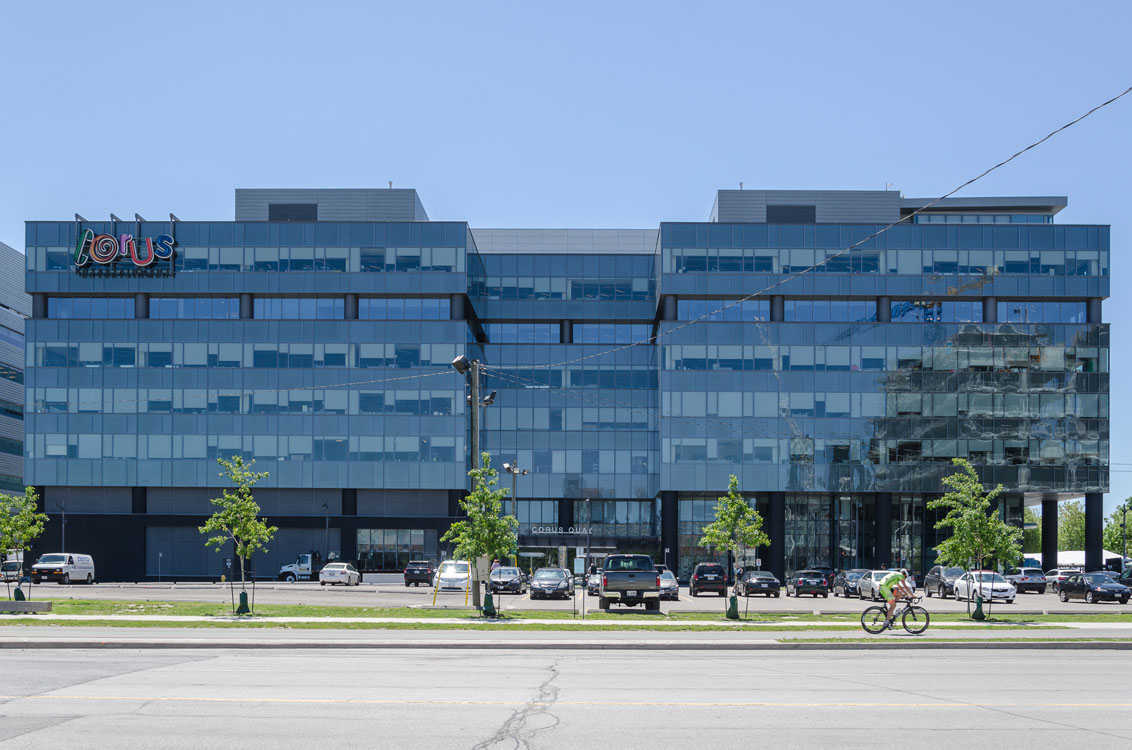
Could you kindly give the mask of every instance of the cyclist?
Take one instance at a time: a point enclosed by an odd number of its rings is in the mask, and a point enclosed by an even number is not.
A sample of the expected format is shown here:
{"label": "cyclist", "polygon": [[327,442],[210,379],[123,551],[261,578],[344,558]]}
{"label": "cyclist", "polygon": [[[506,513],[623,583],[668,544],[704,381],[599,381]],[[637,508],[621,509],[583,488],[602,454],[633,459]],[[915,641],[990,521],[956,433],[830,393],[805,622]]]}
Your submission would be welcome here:
{"label": "cyclist", "polygon": [[908,576],[907,568],[887,574],[880,582],[879,591],[887,603],[887,609],[886,628],[892,628],[893,614],[900,599],[914,597],[913,593],[906,583]]}

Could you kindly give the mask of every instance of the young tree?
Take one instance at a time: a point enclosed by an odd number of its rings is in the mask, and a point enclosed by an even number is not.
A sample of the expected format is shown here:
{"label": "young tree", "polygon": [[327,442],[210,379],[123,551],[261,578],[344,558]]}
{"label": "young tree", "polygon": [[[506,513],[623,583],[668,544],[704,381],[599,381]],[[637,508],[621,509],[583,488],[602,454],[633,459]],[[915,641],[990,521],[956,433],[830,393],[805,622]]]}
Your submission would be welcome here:
{"label": "young tree", "polygon": [[266,520],[259,517],[261,508],[254,500],[251,489],[257,482],[268,476],[268,472],[255,472],[251,470],[255,462],[245,463],[241,456],[235,455],[229,460],[218,458],[218,462],[224,469],[219,476],[228,478],[236,488],[234,492],[224,488],[222,497],[209,500],[217,509],[204,525],[198,528],[201,534],[212,534],[205,542],[206,547],[215,545],[219,553],[223,545],[229,541],[233,542],[240,565],[242,602],[246,591],[245,561],[257,550],[266,550],[266,543],[271,541],[278,528],[267,524]]}
{"label": "young tree", "polygon": [[[951,529],[950,537],[937,546],[937,560],[940,564],[969,567],[974,563],[979,570],[992,558],[1013,566],[1021,556],[1021,530],[1006,524],[997,513],[991,513],[992,502],[1004,491],[1001,483],[989,492],[985,492],[975,469],[965,459],[953,458],[952,462],[959,469],[957,473],[944,477],[942,481],[951,491],[927,504],[928,509],[945,509],[947,514],[936,524],[936,529]],[[980,587],[976,585],[974,589],[976,597],[980,595]]]}
{"label": "young tree", "polygon": [[[27,486],[23,496],[11,496],[0,493],[0,552],[5,554],[13,550],[23,553],[30,549],[31,543],[42,534],[48,517],[45,513],[37,512],[38,495],[32,486]],[[7,592],[11,598],[10,585]]]}
{"label": "young tree", "polygon": [[1058,509],[1058,551],[1064,551],[1069,550],[1080,551],[1085,549],[1085,514],[1084,507],[1081,501],[1061,502]]}
{"label": "young tree", "polygon": [[473,480],[473,488],[470,494],[460,501],[460,506],[468,518],[454,522],[446,533],[441,537],[441,541],[454,542],[456,546],[454,554],[456,559],[468,559],[471,563],[471,570],[474,606],[480,609],[480,599],[478,575],[476,571],[476,561],[478,557],[501,558],[510,555],[517,546],[518,520],[510,515],[502,516],[502,500],[510,494],[506,488],[495,489],[497,482],[497,471],[490,467],[490,454],[485,451],[482,455],[482,468],[470,470],[468,474]]}
{"label": "young tree", "polygon": [[[1123,556],[1127,556],[1126,545],[1126,533],[1132,532],[1132,498],[1128,498],[1124,503],[1117,507],[1106,523],[1103,533],[1103,548],[1108,551],[1117,553]],[[1125,528],[1121,523],[1126,519],[1128,528]]]}
{"label": "young tree", "polygon": [[704,527],[702,536],[697,545],[718,550],[726,550],[728,557],[726,575],[731,576],[733,569],[733,554],[738,552],[743,548],[769,546],[770,542],[769,536],[762,530],[763,520],[760,514],[748,504],[739,491],[736,475],[730,475],[727,494],[719,498],[714,508],[715,520]]}

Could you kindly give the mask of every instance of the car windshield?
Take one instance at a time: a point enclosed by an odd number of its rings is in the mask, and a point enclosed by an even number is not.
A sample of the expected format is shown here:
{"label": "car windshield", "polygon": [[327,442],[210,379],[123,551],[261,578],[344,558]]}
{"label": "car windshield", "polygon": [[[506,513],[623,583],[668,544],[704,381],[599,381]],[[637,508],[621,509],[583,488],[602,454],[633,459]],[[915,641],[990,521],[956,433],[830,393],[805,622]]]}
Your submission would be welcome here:
{"label": "car windshield", "polygon": [[469,570],[468,563],[446,563],[442,565],[441,571],[442,575],[466,575]]}
{"label": "car windshield", "polygon": [[499,568],[492,574],[498,577],[515,577],[520,575],[520,571],[516,568]]}
{"label": "car windshield", "polygon": [[606,560],[605,565],[605,570],[610,571],[622,570],[643,571],[649,571],[654,570],[651,560],[645,557],[626,557],[622,558],[611,558]]}
{"label": "car windshield", "polygon": [[804,577],[819,577],[823,575],[820,571],[814,570],[803,570],[797,572],[796,575]]}
{"label": "car windshield", "polygon": [[1095,584],[1102,584],[1109,583],[1113,580],[1107,575],[1098,573],[1099,574],[1090,574],[1083,577],[1090,583]]}
{"label": "car windshield", "polygon": [[661,580],[671,581],[675,581],[675,575],[670,571],[664,571],[661,575]]}
{"label": "car windshield", "polygon": [[770,579],[774,578],[773,574],[765,571],[756,571],[748,574],[748,577],[754,578],[765,579]]}
{"label": "car windshield", "polygon": [[975,576],[980,583],[1005,583],[1005,579],[997,573],[980,572],[971,575]]}
{"label": "car windshield", "polygon": [[38,562],[48,564],[58,564],[66,562],[66,556],[61,554],[48,554],[41,557]]}
{"label": "car windshield", "polygon": [[1039,576],[1044,575],[1040,569],[1030,568],[1025,568],[1020,571],[1022,575],[1031,576]]}
{"label": "car windshield", "polygon": [[16,561],[7,561],[2,564],[2,570],[17,570],[19,567],[19,563]]}
{"label": "car windshield", "polygon": [[534,577],[537,579],[560,579],[565,578],[565,571],[562,570],[546,569],[536,571]]}
{"label": "car windshield", "polygon": [[865,575],[865,571],[849,571],[845,574],[848,581],[857,580]]}
{"label": "car windshield", "polygon": [[723,570],[722,566],[716,565],[704,565],[698,569],[699,574],[722,574]]}
{"label": "car windshield", "polygon": [[961,576],[964,572],[962,568],[958,567],[949,567],[942,571],[941,575],[946,576]]}
{"label": "car windshield", "polygon": [[325,566],[326,569],[345,569],[346,565],[338,563],[334,563]]}

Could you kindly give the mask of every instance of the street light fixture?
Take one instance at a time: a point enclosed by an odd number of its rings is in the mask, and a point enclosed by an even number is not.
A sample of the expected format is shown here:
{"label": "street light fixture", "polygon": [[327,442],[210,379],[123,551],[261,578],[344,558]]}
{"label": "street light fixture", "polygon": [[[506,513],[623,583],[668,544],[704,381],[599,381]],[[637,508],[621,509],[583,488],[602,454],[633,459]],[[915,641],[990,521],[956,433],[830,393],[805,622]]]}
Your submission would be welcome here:
{"label": "street light fixture", "polygon": [[62,515],[61,524],[61,552],[65,552],[65,531],[66,525],[65,504],[61,503],[56,503],[56,508],[60,510]]}
{"label": "street light fixture", "polygon": [[328,561],[329,559],[329,506],[325,501],[321,506],[325,512],[325,529],[324,548],[326,557],[324,559]]}

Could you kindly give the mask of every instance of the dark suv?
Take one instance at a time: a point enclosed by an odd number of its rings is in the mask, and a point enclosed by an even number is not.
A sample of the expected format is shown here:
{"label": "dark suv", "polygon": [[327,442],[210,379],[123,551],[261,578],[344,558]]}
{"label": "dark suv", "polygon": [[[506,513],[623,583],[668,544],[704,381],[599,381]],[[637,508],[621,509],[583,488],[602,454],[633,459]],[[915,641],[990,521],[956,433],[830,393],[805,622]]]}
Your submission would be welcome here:
{"label": "dark suv", "polygon": [[404,582],[406,587],[413,585],[431,585],[434,571],[430,561],[424,560],[410,560],[404,571]]}
{"label": "dark suv", "polygon": [[724,597],[727,592],[727,577],[723,565],[716,563],[699,563],[695,567],[689,582],[689,592],[691,596],[695,597],[704,592],[715,592]]}
{"label": "dark suv", "polygon": [[923,587],[926,594],[929,598],[934,594],[942,598],[953,595],[955,581],[966,572],[960,567],[947,567],[940,565],[936,565],[925,575]]}

